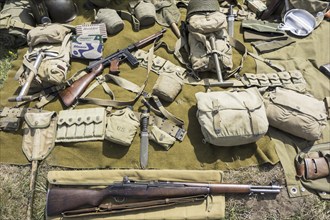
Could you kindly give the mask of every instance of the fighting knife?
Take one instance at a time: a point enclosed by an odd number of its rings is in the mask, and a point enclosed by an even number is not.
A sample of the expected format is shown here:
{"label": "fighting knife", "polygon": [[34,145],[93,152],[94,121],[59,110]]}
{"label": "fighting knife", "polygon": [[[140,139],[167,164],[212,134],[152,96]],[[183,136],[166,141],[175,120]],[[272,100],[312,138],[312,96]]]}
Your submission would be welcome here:
{"label": "fighting knife", "polygon": [[142,110],[141,119],[141,123],[140,144],[140,165],[142,169],[143,169],[147,168],[148,160],[148,147],[149,143],[148,132],[149,114],[149,108]]}

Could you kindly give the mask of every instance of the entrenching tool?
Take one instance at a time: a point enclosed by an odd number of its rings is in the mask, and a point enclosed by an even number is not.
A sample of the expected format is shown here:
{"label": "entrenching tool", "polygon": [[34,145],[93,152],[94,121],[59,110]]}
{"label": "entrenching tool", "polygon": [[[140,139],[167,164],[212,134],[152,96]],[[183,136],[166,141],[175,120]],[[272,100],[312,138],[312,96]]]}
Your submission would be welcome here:
{"label": "entrenching tool", "polygon": [[170,0],[164,1],[153,0],[153,4],[155,5],[156,9],[156,19],[157,23],[163,26],[167,27],[171,27],[171,29],[178,39],[179,38],[181,37],[180,31],[177,25],[178,21],[179,23],[180,17],[181,15],[179,10],[175,4],[174,1]]}
{"label": "entrenching tool", "polygon": [[[24,74],[28,76],[27,77],[25,83],[22,87],[18,96],[8,98],[8,101],[11,102],[17,102],[28,101],[32,100],[32,96],[27,96],[28,93],[32,82],[39,68],[42,61],[45,57],[46,56],[54,57],[58,56],[58,54],[54,52],[45,52],[39,51],[36,55],[34,54],[30,56],[36,56],[35,61],[33,65],[33,71],[31,71],[28,67]],[[30,58],[33,59],[33,57]]]}
{"label": "entrenching tool", "polygon": [[210,87],[211,86],[229,87],[233,85],[233,82],[228,82],[223,81],[223,79],[220,64],[218,57],[218,52],[216,50],[215,38],[214,34],[211,34],[211,36],[209,38],[212,51],[212,54],[216,68],[216,71],[218,79],[219,82],[214,83],[210,83]]}
{"label": "entrenching tool", "polygon": [[[55,145],[50,146],[49,144],[40,144],[43,143],[39,134],[41,133],[41,129],[37,129],[30,133],[33,133],[32,138],[33,140],[30,139],[27,144],[23,144],[22,149],[24,153],[28,160],[32,163],[29,188],[30,195],[28,201],[27,215],[27,219],[32,219],[32,212],[34,196],[36,177],[37,177],[38,165],[39,161],[43,160],[51,152]],[[43,141],[51,142],[52,137],[48,136],[45,136]],[[53,112],[47,112],[42,114],[47,114],[51,117],[53,117]],[[54,131],[57,125],[51,124],[53,125],[49,125]],[[40,123],[37,126],[43,127],[48,125]],[[26,129],[24,129],[24,133],[27,133]]]}

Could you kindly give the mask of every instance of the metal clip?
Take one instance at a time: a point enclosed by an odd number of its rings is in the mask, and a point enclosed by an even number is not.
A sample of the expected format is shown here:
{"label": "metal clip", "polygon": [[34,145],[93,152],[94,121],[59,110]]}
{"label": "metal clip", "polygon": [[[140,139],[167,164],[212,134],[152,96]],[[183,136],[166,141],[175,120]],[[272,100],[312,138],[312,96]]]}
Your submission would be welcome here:
{"label": "metal clip", "polygon": [[181,142],[182,142],[186,134],[186,130],[182,128],[179,128],[175,136],[175,138]]}

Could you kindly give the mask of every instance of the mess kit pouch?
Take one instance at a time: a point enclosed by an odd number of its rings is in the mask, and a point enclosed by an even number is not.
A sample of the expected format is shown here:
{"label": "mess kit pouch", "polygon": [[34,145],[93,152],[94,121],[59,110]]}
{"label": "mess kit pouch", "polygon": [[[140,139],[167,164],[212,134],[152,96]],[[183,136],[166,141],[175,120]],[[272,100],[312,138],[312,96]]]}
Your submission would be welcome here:
{"label": "mess kit pouch", "polygon": [[104,138],[105,129],[106,123],[106,112],[105,108],[90,108],[88,109],[66,110],[59,111],[58,122],[58,127],[57,131],[56,142],[73,142],[80,141],[103,140]]}
{"label": "mess kit pouch", "polygon": [[256,88],[253,87],[245,90],[211,92],[207,93],[199,92],[195,94],[197,101],[197,117],[200,124],[204,139],[207,142],[217,146],[232,146],[245,144],[255,142],[267,132],[268,128],[268,122],[262,97]]}
{"label": "mess kit pouch", "polygon": [[265,95],[265,103],[268,120],[270,125],[274,127],[296,136],[307,140],[314,141],[320,139],[322,136],[322,131],[325,127],[327,123],[327,115],[324,103],[309,95],[302,94],[294,91],[278,87],[274,91],[269,93]]}
{"label": "mess kit pouch", "polygon": [[105,139],[112,142],[125,146],[130,146],[136,133],[140,123],[138,119],[130,108],[127,107],[127,108],[115,111],[108,116],[107,117],[107,124],[105,132]]}
{"label": "mess kit pouch", "polygon": [[[25,122],[23,125],[23,139],[22,148],[26,155],[30,155],[32,158],[28,158],[29,160],[33,158],[33,159],[43,159],[46,155],[45,154],[51,152],[48,150],[53,148],[55,144],[56,124],[57,119],[55,111],[50,112],[27,112],[24,116]],[[39,154],[40,158],[35,158],[35,154],[34,156],[27,152],[36,152]],[[44,151],[44,154],[39,151]]]}

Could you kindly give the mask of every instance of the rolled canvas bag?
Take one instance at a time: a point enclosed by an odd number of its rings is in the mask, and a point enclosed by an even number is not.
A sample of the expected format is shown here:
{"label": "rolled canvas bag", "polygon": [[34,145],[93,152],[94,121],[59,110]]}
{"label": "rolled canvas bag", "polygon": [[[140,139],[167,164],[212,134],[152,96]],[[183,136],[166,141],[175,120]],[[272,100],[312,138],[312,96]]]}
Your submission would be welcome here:
{"label": "rolled canvas bag", "polygon": [[197,116],[204,137],[204,141],[217,146],[233,146],[251,143],[256,141],[266,133],[268,129],[268,122],[265,109],[262,98],[259,92],[256,88],[249,88],[249,89],[234,91],[227,91],[211,92],[207,93],[199,92],[195,94],[197,101]]}
{"label": "rolled canvas bag", "polygon": [[325,127],[327,122],[327,115],[324,103],[309,95],[302,94],[295,91],[278,87],[272,92],[265,94],[265,103],[267,115],[270,125],[274,127],[301,138],[312,141],[319,140],[322,136],[322,131]]}

